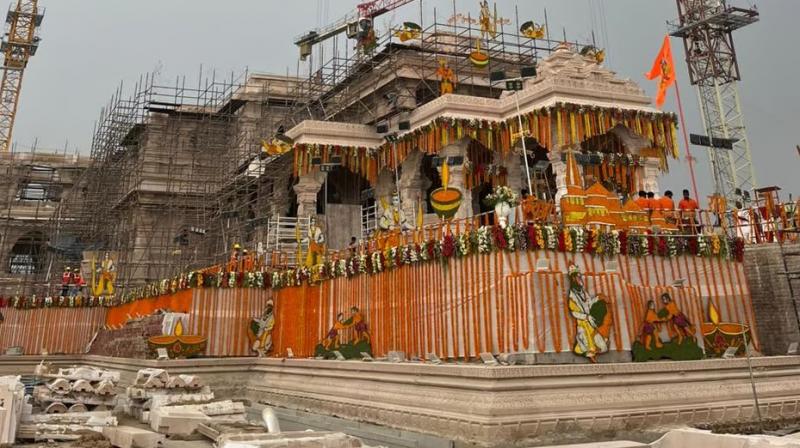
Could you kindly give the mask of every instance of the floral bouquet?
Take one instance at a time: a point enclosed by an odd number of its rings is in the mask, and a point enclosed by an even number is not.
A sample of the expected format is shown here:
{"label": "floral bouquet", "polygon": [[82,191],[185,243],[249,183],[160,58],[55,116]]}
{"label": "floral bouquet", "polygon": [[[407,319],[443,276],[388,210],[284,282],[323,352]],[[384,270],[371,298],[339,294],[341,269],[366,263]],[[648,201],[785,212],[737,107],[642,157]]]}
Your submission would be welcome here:
{"label": "floral bouquet", "polygon": [[487,206],[494,207],[501,203],[505,203],[509,205],[509,207],[516,207],[519,203],[519,196],[510,188],[506,186],[497,186],[494,191],[494,192],[488,195],[484,198],[484,202]]}

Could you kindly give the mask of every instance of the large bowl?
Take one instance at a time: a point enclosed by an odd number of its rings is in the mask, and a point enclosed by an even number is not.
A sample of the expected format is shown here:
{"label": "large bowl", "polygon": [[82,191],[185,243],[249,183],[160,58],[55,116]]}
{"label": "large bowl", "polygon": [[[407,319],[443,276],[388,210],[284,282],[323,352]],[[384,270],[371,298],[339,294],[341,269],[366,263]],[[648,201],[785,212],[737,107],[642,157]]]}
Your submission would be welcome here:
{"label": "large bowl", "polygon": [[440,188],[433,191],[430,196],[431,202],[435,213],[442,219],[452,219],[458,211],[463,200],[463,196],[460,190],[453,188],[443,189],[445,188]]}
{"label": "large bowl", "polygon": [[148,344],[152,354],[157,355],[158,348],[166,348],[170,359],[181,358],[189,358],[201,354],[206,350],[207,342],[207,338],[202,336],[189,335],[185,336],[172,336],[167,335],[163,336],[153,336],[148,339]]}
{"label": "large bowl", "polygon": [[489,65],[490,60],[489,56],[481,51],[476,50],[471,52],[469,56],[470,61],[475,67],[480,68],[484,68]]}

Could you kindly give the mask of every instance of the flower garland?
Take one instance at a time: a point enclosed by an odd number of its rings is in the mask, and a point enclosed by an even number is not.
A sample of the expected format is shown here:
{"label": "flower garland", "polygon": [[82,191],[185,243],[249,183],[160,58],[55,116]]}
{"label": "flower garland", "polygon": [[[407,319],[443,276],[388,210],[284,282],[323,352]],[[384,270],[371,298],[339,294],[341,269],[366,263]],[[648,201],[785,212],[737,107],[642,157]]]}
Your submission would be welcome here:
{"label": "flower garland", "polygon": [[[373,185],[377,182],[378,173],[385,168],[392,169],[402,163],[410,153],[420,148],[427,153],[437,153],[452,142],[467,137],[479,142],[489,150],[508,152],[512,145],[513,135],[519,133],[519,117],[512,117],[500,122],[443,116],[400,136],[397,141],[383,144],[377,148],[316,144],[295,144],[293,170],[295,176],[306,174],[334,156],[340,157],[345,168],[364,177]],[[569,146],[606,133],[618,125],[624,125],[636,134],[648,140],[661,160],[662,170],[667,170],[666,161],[668,155],[678,159],[677,118],[676,114],[581,105],[562,102],[526,113],[521,116],[524,129],[546,148]],[[632,164],[637,163],[634,159],[619,154],[613,162],[619,164]]]}
{"label": "flower garland", "polygon": [[484,198],[484,202],[487,206],[494,207],[501,203],[505,203],[512,208],[519,205],[519,197],[509,186],[500,185],[495,188],[493,193],[489,194]]}
{"label": "flower garland", "polygon": [[744,240],[723,235],[702,235],[687,238],[669,235],[657,235],[619,231],[588,230],[580,227],[560,227],[536,224],[520,224],[503,229],[498,226],[483,226],[457,235],[445,234],[441,240],[432,240],[422,243],[388,248],[382,251],[356,253],[345,259],[336,259],[310,269],[305,267],[271,272],[221,272],[210,274],[198,271],[185,274],[132,290],[123,296],[105,297],[22,297],[0,298],[0,308],[9,307],[23,309],[61,307],[79,308],[88,307],[115,307],[138,300],[152,298],[192,288],[248,288],[277,290],[309,283],[316,283],[337,278],[350,278],[360,275],[373,275],[405,265],[437,261],[446,263],[452,258],[503,251],[550,250],[575,253],[585,253],[601,257],[614,257],[620,255],[639,257],[654,255],[673,258],[682,255],[730,259],[742,262],[744,257]]}

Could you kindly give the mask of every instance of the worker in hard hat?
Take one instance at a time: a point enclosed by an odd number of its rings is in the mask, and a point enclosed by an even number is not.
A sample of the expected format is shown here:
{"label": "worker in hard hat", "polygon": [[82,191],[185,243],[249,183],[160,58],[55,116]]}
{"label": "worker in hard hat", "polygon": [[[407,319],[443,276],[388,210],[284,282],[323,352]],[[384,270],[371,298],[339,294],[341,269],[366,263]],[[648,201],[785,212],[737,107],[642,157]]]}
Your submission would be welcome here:
{"label": "worker in hard hat", "polygon": [[69,293],[69,289],[73,279],[74,278],[70,267],[65,267],[62,276],[62,284],[61,297],[67,297]]}

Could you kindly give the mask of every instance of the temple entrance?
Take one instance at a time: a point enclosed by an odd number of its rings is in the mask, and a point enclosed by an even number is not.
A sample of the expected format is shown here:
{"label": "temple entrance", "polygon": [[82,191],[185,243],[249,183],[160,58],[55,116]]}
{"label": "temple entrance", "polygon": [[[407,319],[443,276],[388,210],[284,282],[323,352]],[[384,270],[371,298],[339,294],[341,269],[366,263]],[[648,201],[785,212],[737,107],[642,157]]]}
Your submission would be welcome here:
{"label": "temple entrance", "polygon": [[641,172],[638,157],[631,156],[630,151],[618,132],[623,132],[626,128],[618,126],[605,134],[590,138],[583,141],[580,146],[580,153],[576,155],[576,162],[582,167],[583,173],[584,188],[588,188],[598,181],[609,191],[615,193],[625,200],[642,188]]}
{"label": "temple entrance", "polygon": [[[486,205],[484,201],[487,195],[491,194],[495,186],[502,185],[508,185],[508,171],[506,167],[497,162],[497,154],[476,141],[471,141],[467,149],[467,156],[469,163],[470,169],[465,175],[465,182],[467,186],[472,192],[472,209],[475,214],[481,214],[493,211],[493,207]],[[494,215],[489,215],[491,221]]]}
{"label": "temple entrance", "polygon": [[530,171],[532,192],[528,192],[528,185],[523,185],[522,197],[526,197],[530,193],[536,198],[548,202],[554,202],[557,189],[556,179],[550,159],[550,154],[548,150],[540,145],[535,139],[530,139],[526,141],[528,149],[527,161]]}
{"label": "temple entrance", "polygon": [[339,166],[327,173],[326,181],[320,189],[317,200],[317,213],[324,216],[324,226],[328,243],[330,248],[336,250],[345,248],[350,244],[351,238],[360,238],[362,233],[362,208],[364,191],[369,190],[370,186],[367,180],[343,167]]}

